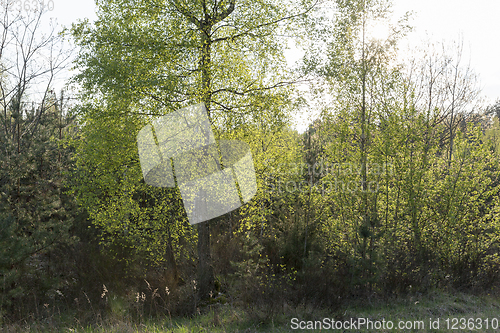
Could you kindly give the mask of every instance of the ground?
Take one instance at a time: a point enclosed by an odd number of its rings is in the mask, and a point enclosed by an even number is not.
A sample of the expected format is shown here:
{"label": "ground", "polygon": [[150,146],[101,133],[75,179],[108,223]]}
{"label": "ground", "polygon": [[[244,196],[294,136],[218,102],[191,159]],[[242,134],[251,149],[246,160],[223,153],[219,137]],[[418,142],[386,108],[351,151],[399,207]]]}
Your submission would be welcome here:
{"label": "ground", "polygon": [[[366,298],[352,301],[338,309],[319,308],[309,304],[301,304],[295,307],[286,304],[271,318],[264,313],[259,313],[258,306],[252,310],[239,308],[232,304],[215,305],[210,308],[201,309],[199,314],[191,318],[169,318],[146,320],[136,324],[126,317],[114,316],[104,319],[97,316],[94,323],[82,325],[75,316],[68,313],[52,313],[42,320],[34,321],[25,320],[21,322],[4,326],[2,332],[162,332],[182,333],[187,332],[298,332],[302,331],[313,332],[450,332],[491,332],[500,331],[500,296],[487,294],[475,295],[459,292],[446,292],[437,291],[422,295],[418,294],[386,300]],[[331,329],[332,325],[347,325],[340,329]],[[392,322],[393,328],[389,329]]]}

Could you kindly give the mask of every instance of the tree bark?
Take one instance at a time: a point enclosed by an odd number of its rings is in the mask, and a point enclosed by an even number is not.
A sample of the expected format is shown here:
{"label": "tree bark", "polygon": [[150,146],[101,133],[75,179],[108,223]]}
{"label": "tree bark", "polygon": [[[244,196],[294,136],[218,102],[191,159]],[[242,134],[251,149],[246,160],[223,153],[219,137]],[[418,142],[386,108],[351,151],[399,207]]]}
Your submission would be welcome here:
{"label": "tree bark", "polygon": [[215,289],[214,275],[210,247],[210,225],[210,221],[203,222],[198,224],[198,254],[199,258],[197,286],[198,296],[199,300],[205,300],[211,297]]}
{"label": "tree bark", "polygon": [[[201,87],[200,98],[207,110],[209,121],[213,125],[211,110],[211,101],[212,97],[211,86],[212,77],[211,68],[211,47],[212,43],[211,34],[214,25],[223,20],[233,12],[235,7],[235,0],[230,0],[226,8],[213,7],[213,13],[209,13],[209,8],[206,3],[206,1],[202,1],[203,13],[203,17],[199,19],[192,14],[178,6],[178,10],[199,28],[201,44],[201,52],[199,62],[199,68],[201,72]],[[215,281],[212,263],[210,243],[210,222],[214,219],[198,224],[198,246],[197,244],[199,261],[198,268],[197,290],[199,300],[209,299],[212,296],[215,289]]]}

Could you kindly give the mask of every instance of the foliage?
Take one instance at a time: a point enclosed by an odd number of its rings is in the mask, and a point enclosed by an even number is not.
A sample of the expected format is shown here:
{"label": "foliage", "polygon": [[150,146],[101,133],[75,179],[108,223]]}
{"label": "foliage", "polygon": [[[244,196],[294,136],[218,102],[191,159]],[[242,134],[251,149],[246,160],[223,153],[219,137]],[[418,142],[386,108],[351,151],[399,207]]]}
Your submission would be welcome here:
{"label": "foliage", "polygon": [[37,121],[38,126],[35,132],[22,138],[5,131],[6,128],[2,126],[2,137],[5,141],[2,151],[2,172],[1,176],[2,210],[2,257],[1,262],[2,288],[2,305],[8,304],[22,296],[35,295],[39,293],[38,297],[45,297],[52,293],[52,297],[56,294],[56,290],[63,288],[65,283],[54,276],[51,271],[58,265],[53,261],[61,255],[60,250],[74,242],[71,231],[72,223],[76,210],[73,200],[67,196],[64,182],[66,178],[65,169],[71,158],[71,150],[63,147],[63,143],[68,133],[68,125],[71,119],[61,111],[62,100],[49,99],[50,106],[40,106],[47,109],[37,118],[34,110],[27,110],[22,105],[20,109],[11,109],[11,112],[19,112],[19,117],[15,118],[11,128],[23,132]]}
{"label": "foliage", "polygon": [[0,75],[0,246],[0,312],[23,316],[41,300],[58,298],[70,286],[69,275],[60,272],[61,265],[68,262],[64,256],[64,251],[76,241],[71,229],[77,211],[73,199],[66,194],[67,171],[71,162],[72,151],[64,143],[67,137],[73,134],[71,124],[73,120],[68,111],[68,101],[62,92],[58,97],[50,87],[55,76],[67,62],[68,56],[59,37],[52,32],[41,36],[39,29],[44,12],[31,13],[28,17],[7,11],[2,16],[2,34],[0,48],[1,77]]}
{"label": "foliage", "polygon": [[460,66],[460,47],[455,58],[434,53],[430,49],[419,66],[411,63],[396,64],[394,57],[396,43],[406,28],[401,26],[385,41],[369,39],[369,19],[388,12],[384,2],[363,1],[347,3],[339,1],[340,9],[327,62],[321,66],[316,62],[316,70],[326,81],[333,96],[332,107],[324,108],[318,142],[323,173],[319,181],[328,191],[321,201],[330,208],[323,218],[324,251],[339,259],[342,264],[336,268],[340,277],[348,267],[351,293],[407,291],[417,284],[421,290],[440,285],[471,287],[478,286],[479,267],[490,267],[490,253],[497,248],[496,200],[498,189],[496,159],[489,149],[489,143],[483,142],[481,128],[476,126],[471,113],[476,107],[477,92],[474,73]]}
{"label": "foliage", "polygon": [[[271,326],[283,314],[291,315],[315,306],[342,309],[360,299],[384,299],[408,293],[412,299],[432,290],[491,290],[500,271],[499,102],[486,108],[480,104],[476,74],[461,62],[461,44],[443,45],[443,52],[425,44],[414,59],[400,60],[397,45],[409,30],[409,14],[390,26],[391,1],[382,0],[334,1],[335,14],[330,25],[318,0],[259,1],[99,0],[97,22],[80,21],[69,31],[79,47],[74,82],[80,85],[78,104],[70,109],[66,97],[50,90],[52,79],[65,60],[62,53],[51,62],[30,62],[41,48],[28,48],[17,29],[5,32],[20,48],[1,53],[0,144],[0,321],[5,313],[21,319],[32,314],[49,319],[54,304],[75,308],[84,323],[118,320],[145,323],[145,318],[213,313],[213,330],[220,324],[219,310],[232,303],[245,308],[249,320]],[[179,188],[155,188],[144,182],[137,149],[137,133],[158,117],[198,102],[205,103],[216,140],[240,140],[250,145],[257,179],[257,194],[241,208],[193,228],[188,221]],[[291,126],[292,115],[308,105],[293,84],[305,80],[315,81],[310,92],[321,113],[303,134]],[[288,68],[284,55],[289,35],[308,49],[299,72]],[[371,27],[380,22],[390,25],[388,38],[371,37]],[[47,84],[42,96],[33,91],[35,77]],[[17,17],[12,26],[34,23]],[[40,45],[55,45],[58,40],[50,38]]]}
{"label": "foliage", "polygon": [[[263,127],[280,128],[288,121],[292,75],[286,68],[283,53],[285,43],[279,35],[293,28],[301,15],[311,11],[316,3],[307,1],[300,2],[290,11],[285,3],[270,1],[202,1],[191,3],[180,1],[139,1],[134,2],[110,0],[98,2],[98,20],[94,25],[84,22],[74,25],[71,32],[81,50],[75,65],[83,70],[75,78],[82,86],[82,105],[79,112],[84,141],[78,143],[77,163],[82,172],[75,192],[82,206],[88,209],[91,218],[104,232],[102,242],[126,242],[127,246],[150,254],[153,261],[163,262],[167,251],[172,252],[170,265],[175,266],[178,261],[188,262],[195,260],[191,250],[195,237],[182,209],[178,190],[152,189],[143,184],[135,143],[138,131],[155,117],[191,104],[204,102],[217,140],[227,132],[248,125],[254,126],[264,120]],[[213,279],[210,266],[210,235],[207,224],[198,225],[199,291],[203,298],[213,289]]]}

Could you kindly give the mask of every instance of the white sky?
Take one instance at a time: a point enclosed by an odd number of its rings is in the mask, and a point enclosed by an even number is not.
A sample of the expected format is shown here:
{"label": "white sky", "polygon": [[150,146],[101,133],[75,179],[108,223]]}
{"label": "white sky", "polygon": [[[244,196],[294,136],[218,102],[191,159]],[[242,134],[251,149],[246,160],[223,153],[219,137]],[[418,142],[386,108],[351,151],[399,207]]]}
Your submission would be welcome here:
{"label": "white sky", "polygon": [[411,42],[417,43],[428,34],[432,40],[458,40],[461,34],[463,38],[464,54],[463,59],[464,63],[470,60],[471,67],[480,77],[483,94],[492,102],[500,97],[500,29],[499,25],[500,7],[500,0],[495,0],[394,0],[394,16],[400,16],[406,11],[410,10],[415,12],[414,18],[411,23],[415,30],[408,37]]}
{"label": "white sky", "polygon": [[[394,17],[400,17],[407,11],[414,11],[413,19],[410,23],[414,27],[414,31],[408,36],[409,43],[416,45],[428,36],[435,41],[450,40],[458,40],[462,35],[464,50],[463,62],[468,62],[480,78],[484,97],[491,103],[500,98],[500,30],[498,18],[500,17],[500,0],[393,0]],[[58,23],[68,26],[77,19],[87,17],[91,20],[95,18],[95,5],[93,0],[54,0],[54,10],[49,12],[49,16],[56,18]]]}

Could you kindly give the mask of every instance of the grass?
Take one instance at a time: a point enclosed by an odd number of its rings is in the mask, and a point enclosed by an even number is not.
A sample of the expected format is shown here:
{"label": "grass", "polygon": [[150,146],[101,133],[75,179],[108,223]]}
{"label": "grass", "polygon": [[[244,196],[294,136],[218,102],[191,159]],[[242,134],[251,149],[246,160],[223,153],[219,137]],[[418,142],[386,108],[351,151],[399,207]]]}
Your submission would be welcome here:
{"label": "grass", "polygon": [[[454,331],[459,332],[470,331],[467,327],[463,330],[460,326],[460,322],[454,326],[458,329],[451,329],[457,320],[473,318],[475,320],[480,319],[483,327],[480,329],[475,329],[474,332],[496,332],[500,329],[485,329],[484,319],[489,319],[496,318],[500,321],[500,299],[488,295],[482,296],[474,296],[469,294],[459,293],[454,294],[439,292],[433,292],[424,296],[414,296],[403,299],[396,299],[389,303],[358,304],[347,307],[345,311],[342,315],[343,318],[365,318],[373,321],[385,319],[387,321],[392,321],[395,327],[393,330],[385,329],[376,330],[374,329],[364,331],[385,332],[397,331],[414,332],[447,332]],[[423,321],[425,327],[418,329],[409,329],[399,330],[395,329],[399,321],[410,322]],[[434,322],[439,318],[439,329],[431,329],[429,322],[431,318]],[[474,328],[480,328],[477,322],[470,326]],[[446,322],[448,318],[448,327]]]}
{"label": "grass", "polygon": [[[267,332],[274,333],[300,331],[300,329],[291,330],[292,318],[303,321],[303,325],[328,318],[345,321],[355,320],[362,318],[373,322],[385,320],[393,322],[394,329],[359,329],[343,330],[347,332],[459,332],[473,331],[468,329],[461,329],[459,320],[455,330],[450,330],[455,318],[471,318],[482,320],[483,327],[473,332],[494,332],[500,329],[485,328],[485,319],[489,318],[489,326],[493,318],[500,320],[500,298],[487,295],[478,296],[462,293],[448,293],[437,291],[424,295],[415,295],[391,300],[369,299],[355,300],[335,311],[325,308],[318,308],[304,303],[296,307],[284,305],[273,319],[259,319],[259,315],[231,305],[220,305],[218,309],[212,308],[191,318],[168,318],[145,321],[141,323],[135,323],[125,316],[112,316],[106,319],[96,316],[93,325],[81,325],[73,314],[54,314],[42,320],[28,320],[0,328],[1,332],[115,332],[119,333],[160,332],[185,333],[190,332]],[[421,320],[425,327],[418,329],[396,329],[399,321],[414,323]],[[429,328],[430,317],[435,322],[439,317],[440,329]],[[344,331],[323,329],[307,330],[307,332]],[[445,325],[448,317],[449,328]],[[473,325],[478,328],[478,320]],[[259,313],[264,318],[266,313]]]}

